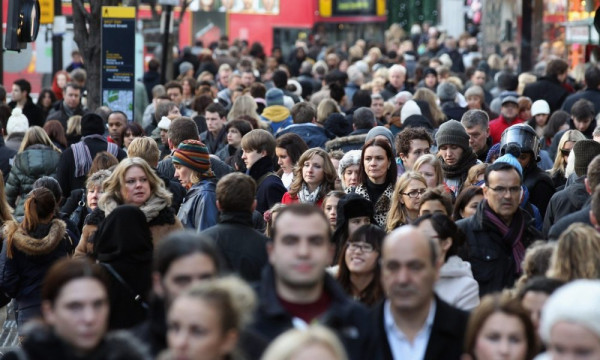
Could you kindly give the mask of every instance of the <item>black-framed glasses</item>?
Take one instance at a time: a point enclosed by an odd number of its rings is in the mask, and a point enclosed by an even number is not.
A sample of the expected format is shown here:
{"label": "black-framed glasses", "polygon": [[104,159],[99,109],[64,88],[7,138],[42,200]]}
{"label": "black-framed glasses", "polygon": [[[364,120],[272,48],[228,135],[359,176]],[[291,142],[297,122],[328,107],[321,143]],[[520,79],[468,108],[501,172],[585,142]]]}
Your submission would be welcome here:
{"label": "black-framed glasses", "polygon": [[357,251],[359,250],[364,253],[370,253],[374,251],[374,247],[370,244],[365,242],[350,242],[347,248],[351,251]]}
{"label": "black-framed glasses", "polygon": [[561,154],[566,157],[568,157],[570,155],[571,149],[560,149]]}
{"label": "black-framed glasses", "polygon": [[426,189],[417,189],[406,193],[402,193],[400,194],[408,196],[411,198],[416,198],[423,195],[426,191]]}
{"label": "black-framed glasses", "polygon": [[493,191],[500,194],[506,194],[507,190],[511,195],[515,195],[521,192],[521,186],[503,187],[505,186],[498,186],[494,188],[490,187],[488,187],[488,188]]}

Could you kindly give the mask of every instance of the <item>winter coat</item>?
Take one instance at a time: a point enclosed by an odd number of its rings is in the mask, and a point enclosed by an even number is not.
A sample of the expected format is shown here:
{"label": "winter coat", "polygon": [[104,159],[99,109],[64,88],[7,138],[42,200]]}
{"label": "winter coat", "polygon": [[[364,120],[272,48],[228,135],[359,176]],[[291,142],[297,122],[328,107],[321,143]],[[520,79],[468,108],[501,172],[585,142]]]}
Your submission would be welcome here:
{"label": "winter coat", "polygon": [[[27,100],[22,110],[23,115],[27,116],[29,127],[36,126],[43,127],[45,120],[43,116],[43,111],[39,106],[35,105],[31,97],[27,94]],[[15,108],[17,104],[15,101],[8,102],[8,105],[11,109],[11,110]],[[63,128],[66,130],[66,127]]]}
{"label": "winter coat", "polygon": [[2,173],[4,180],[6,181],[10,172],[14,158],[18,151],[10,148],[5,145],[4,138],[0,135],[0,169]]}
{"label": "winter coat", "polygon": [[[374,217],[377,223],[382,229],[386,228],[387,219],[387,215],[391,207],[392,200],[394,188],[394,184],[389,184],[383,193],[374,205],[375,212]],[[368,200],[371,200],[369,196],[367,188],[365,184],[359,184],[358,186],[349,188],[345,191],[348,193],[353,192],[362,196]]]}
{"label": "winter coat", "polygon": [[[286,192],[283,196],[281,200],[281,203],[285,205],[286,204],[300,203],[302,201],[300,201],[298,196],[293,196],[288,192]],[[316,201],[314,205],[320,208],[321,208],[324,200],[324,196]]]}
{"label": "winter coat", "polygon": [[[53,107],[50,111],[46,119],[46,121],[52,120],[56,120],[60,121],[63,126],[65,132],[68,127],[67,124],[69,117],[64,108],[65,106],[64,101],[58,101]],[[79,115],[84,116],[84,111],[81,105],[78,105],[73,111],[73,115]]]}
{"label": "winter coat", "polygon": [[27,194],[32,190],[33,184],[36,180],[44,176],[56,177],[57,166],[60,158],[60,153],[45,145],[37,144],[28,147],[22,152],[15,156],[12,168],[6,183],[5,191],[7,200],[10,205],[15,208],[14,217],[23,216],[24,212],[24,205]]}
{"label": "winter coat", "polygon": [[571,109],[575,102],[581,99],[585,99],[591,101],[594,105],[596,115],[600,110],[600,89],[589,88],[588,89],[569,95],[565,100],[562,106],[562,110],[566,111],[566,112],[570,113]]}
{"label": "winter coat", "polygon": [[261,115],[261,120],[267,122],[270,126],[271,132],[274,134],[288,126],[293,124],[293,120],[289,110],[285,106],[281,105],[272,105],[266,107],[263,111]]}
{"label": "winter coat", "polygon": [[538,208],[543,219],[550,200],[555,191],[554,185],[549,175],[535,164],[531,164],[523,170],[523,183],[527,188],[529,192],[529,201]]}
{"label": "winter coat", "polygon": [[210,153],[211,154],[215,154],[220,150],[227,145],[226,137],[228,132],[224,126],[216,137],[210,132],[208,130],[204,132],[200,133],[200,139],[207,147]]}
{"label": "winter coat", "polygon": [[312,123],[304,123],[302,124],[293,124],[288,126],[284,129],[279,131],[276,135],[276,137],[280,137],[282,135],[288,133],[293,133],[299,135],[307,144],[309,148],[319,147],[325,149],[325,143],[335,136],[329,132],[324,128],[320,126],[316,125]]}
{"label": "winter coat", "polygon": [[[79,203],[82,199],[82,194],[85,203],[86,199],[87,189],[78,189],[71,192],[71,196],[65,200],[64,204],[60,210],[60,214],[68,218],[72,215],[75,210],[79,207]],[[81,212],[80,219],[79,223],[74,224],[77,228],[79,234],[81,234],[85,221],[85,219],[90,212],[91,214],[91,209],[87,207],[87,203],[83,208]]]}
{"label": "winter coat", "polygon": [[15,151],[15,154],[19,149],[21,144],[24,138],[24,133],[22,132],[13,132],[15,133],[10,133],[7,137],[5,141],[5,145],[10,149]]}
{"label": "winter coat", "polygon": [[489,128],[490,136],[492,139],[493,144],[499,143],[501,141],[501,137],[504,130],[513,125],[523,123],[523,120],[519,118],[516,118],[509,124],[502,115],[499,115],[499,117],[489,121]]}
{"label": "winter coat", "polygon": [[577,211],[566,216],[557,221],[555,224],[550,227],[548,234],[547,239],[551,241],[556,241],[565,230],[572,224],[577,223],[581,223],[586,224],[592,226],[590,219],[589,213],[591,209],[591,205],[589,201],[581,210]]}
{"label": "winter coat", "polygon": [[216,206],[216,180],[212,179],[204,179],[193,185],[188,191],[180,208],[177,216],[185,228],[195,229],[198,233],[217,224],[219,211]]}
{"label": "winter coat", "polygon": [[[58,260],[71,254],[73,250],[73,240],[68,236],[65,223],[58,219],[53,219],[49,224],[41,224],[29,234],[14,221],[5,222],[3,230],[4,245],[0,257],[0,291],[15,299],[15,309],[17,313],[17,323],[21,334],[21,327],[27,320],[41,316],[41,290],[44,277],[50,267]],[[6,243],[7,237],[13,231],[12,245],[12,258],[8,258],[8,247]]]}
{"label": "winter coat", "polygon": [[533,83],[526,85],[523,91],[523,96],[529,97],[533,103],[537,100],[545,100],[549,104],[551,112],[553,112],[560,109],[563,103],[569,94],[566,88],[554,77],[541,77],[539,80]]}
{"label": "winter coat", "polygon": [[326,142],[325,147],[326,151],[341,150],[345,153],[351,150],[358,150],[362,149],[367,137],[367,133],[362,134],[357,134],[353,135],[351,134],[347,136],[336,138],[332,140]]}
{"label": "winter coat", "polygon": [[548,205],[544,219],[543,230],[543,234],[547,236],[552,226],[560,219],[579,210],[590,200],[591,196],[586,190],[585,181],[586,176],[581,176],[576,179],[576,182],[555,193],[551,198]]}
{"label": "winter coat", "polygon": [[247,174],[253,178],[257,184],[257,190],[256,195],[257,203],[256,210],[262,214],[276,204],[281,202],[283,196],[287,190],[280,179],[273,171],[273,166],[272,159],[267,156],[265,156],[254,163],[251,168],[247,170]]}
{"label": "winter coat", "polygon": [[435,285],[435,291],[438,296],[449,304],[465,311],[470,311],[479,305],[479,287],[477,282],[473,277],[470,263],[464,261],[459,257],[454,255],[449,257],[440,269],[440,275],[438,280]]}

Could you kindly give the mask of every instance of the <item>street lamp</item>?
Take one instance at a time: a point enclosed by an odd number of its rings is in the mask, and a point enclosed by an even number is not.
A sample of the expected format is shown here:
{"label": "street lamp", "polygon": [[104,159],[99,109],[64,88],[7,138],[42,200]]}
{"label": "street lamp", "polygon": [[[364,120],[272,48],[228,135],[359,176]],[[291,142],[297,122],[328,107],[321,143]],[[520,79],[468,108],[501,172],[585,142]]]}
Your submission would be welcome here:
{"label": "street lamp", "polygon": [[10,0],[9,4],[7,20],[7,27],[5,45],[6,50],[19,51],[26,48],[28,42],[33,42],[36,38],[39,30],[40,20],[40,6],[38,0]]}

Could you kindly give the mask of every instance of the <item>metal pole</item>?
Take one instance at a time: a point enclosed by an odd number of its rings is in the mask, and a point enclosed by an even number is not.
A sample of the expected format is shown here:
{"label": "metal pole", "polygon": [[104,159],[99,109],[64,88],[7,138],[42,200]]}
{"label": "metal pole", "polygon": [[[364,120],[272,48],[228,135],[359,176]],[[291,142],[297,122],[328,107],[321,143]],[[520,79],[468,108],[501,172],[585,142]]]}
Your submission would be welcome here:
{"label": "metal pole", "polygon": [[529,71],[532,67],[532,27],[533,11],[532,4],[533,0],[523,0],[522,5],[522,35],[520,63],[520,68],[521,72]]}
{"label": "metal pole", "polygon": [[[55,33],[55,29],[53,29],[52,44],[52,57],[53,71],[53,75],[59,71],[63,69],[63,62],[62,35]],[[62,16],[62,0],[54,0],[54,12],[55,16]]]}
{"label": "metal pole", "polygon": [[170,23],[172,8],[174,8],[170,5],[166,5],[165,9],[166,11],[164,25],[165,23],[165,27],[163,33],[162,55],[161,64],[161,70],[160,79],[162,84],[166,83],[167,68],[167,64],[169,56],[169,51],[172,51],[169,49],[170,27]]}

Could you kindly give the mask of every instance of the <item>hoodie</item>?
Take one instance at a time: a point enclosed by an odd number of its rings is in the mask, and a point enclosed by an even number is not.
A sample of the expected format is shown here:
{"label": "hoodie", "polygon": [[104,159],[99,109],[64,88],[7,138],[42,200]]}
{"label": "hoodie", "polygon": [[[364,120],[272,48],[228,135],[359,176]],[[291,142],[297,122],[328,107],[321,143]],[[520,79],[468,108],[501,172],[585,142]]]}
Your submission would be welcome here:
{"label": "hoodie", "polygon": [[261,120],[268,122],[270,126],[273,133],[277,133],[279,130],[283,129],[288,126],[293,124],[293,120],[290,113],[289,109],[284,106],[280,105],[273,105],[265,108],[261,115]]}
{"label": "hoodie", "polygon": [[469,311],[475,308],[479,303],[479,287],[477,282],[473,277],[471,267],[469,262],[464,261],[459,257],[454,255],[449,257],[440,269],[440,274],[439,279],[435,285],[435,292],[441,299],[454,306],[463,310]]}

